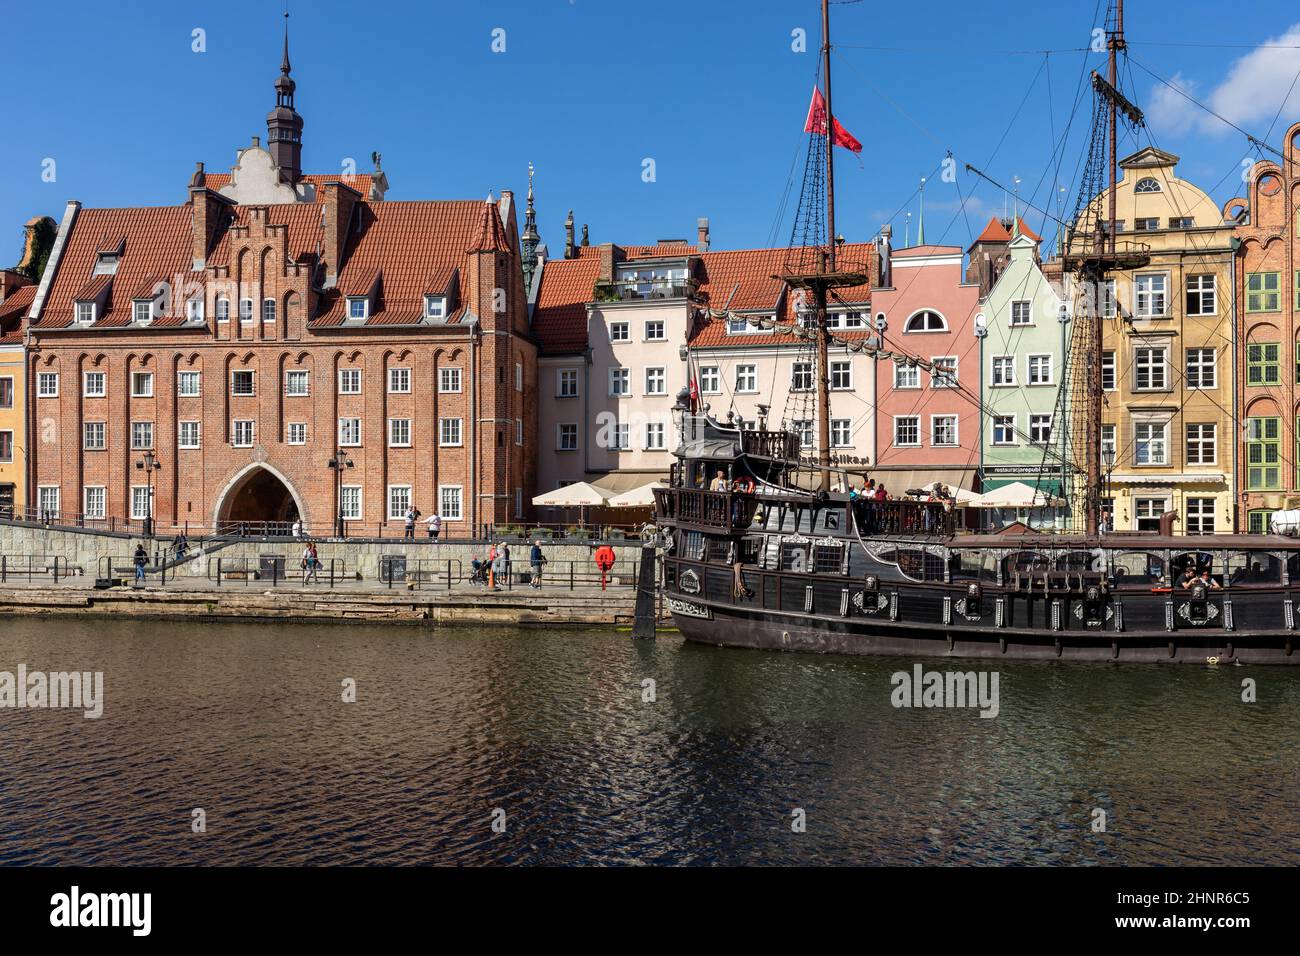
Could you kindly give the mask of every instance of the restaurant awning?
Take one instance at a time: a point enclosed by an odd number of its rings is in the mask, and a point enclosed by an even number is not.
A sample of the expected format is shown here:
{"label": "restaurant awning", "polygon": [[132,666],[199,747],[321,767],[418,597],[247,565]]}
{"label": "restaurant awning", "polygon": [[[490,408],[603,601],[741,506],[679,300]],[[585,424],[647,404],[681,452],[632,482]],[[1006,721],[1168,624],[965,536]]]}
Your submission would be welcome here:
{"label": "restaurant awning", "polygon": [[536,506],[570,507],[600,506],[604,504],[613,494],[586,482],[577,482],[534,497],[531,502]]}
{"label": "restaurant awning", "polygon": [[653,481],[613,496],[606,503],[606,507],[617,508],[652,508],[654,504],[653,489],[667,487],[666,481]]}
{"label": "restaurant awning", "polygon": [[1027,508],[1055,506],[1061,504],[1061,500],[1050,495],[1043,490],[1021,482],[1011,482],[1011,483],[984,493],[979,496],[971,503],[971,507],[990,508]]}

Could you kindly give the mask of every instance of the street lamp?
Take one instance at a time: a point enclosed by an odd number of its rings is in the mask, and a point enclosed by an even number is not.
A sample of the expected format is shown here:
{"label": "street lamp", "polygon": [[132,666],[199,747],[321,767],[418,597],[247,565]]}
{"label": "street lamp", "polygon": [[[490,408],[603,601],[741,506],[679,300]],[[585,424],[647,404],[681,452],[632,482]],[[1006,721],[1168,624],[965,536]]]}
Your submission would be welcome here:
{"label": "street lamp", "polygon": [[142,460],[136,462],[136,469],[146,471],[147,486],[146,515],[144,521],[144,537],[153,537],[153,476],[155,471],[160,471],[162,467],[161,462],[157,459],[152,450],[144,452]]}
{"label": "street lamp", "polygon": [[337,505],[336,528],[336,537],[341,538],[345,537],[344,517],[342,495],[342,483],[344,470],[354,468],[354,463],[341,448],[338,448],[334,457],[327,461],[327,466],[335,471],[336,477],[336,499]]}

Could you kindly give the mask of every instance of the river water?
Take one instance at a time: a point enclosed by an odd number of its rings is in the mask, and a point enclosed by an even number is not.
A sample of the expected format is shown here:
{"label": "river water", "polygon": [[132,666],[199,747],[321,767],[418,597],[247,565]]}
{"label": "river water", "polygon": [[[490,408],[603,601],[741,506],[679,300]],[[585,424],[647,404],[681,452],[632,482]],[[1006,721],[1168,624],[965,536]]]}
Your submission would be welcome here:
{"label": "river water", "polygon": [[[896,709],[890,675],[915,663],[728,650],[590,631],[171,623],[122,620],[56,621],[0,620],[0,671],[103,671],[105,703],[100,720],[67,710],[0,709],[0,864],[636,864],[872,863],[881,864],[1300,864],[1300,674],[1293,669],[1017,664],[999,667],[999,713],[987,719],[970,709]],[[1256,680],[1257,703],[1241,702],[1244,678]],[[356,703],[342,702],[346,679],[356,681]],[[206,832],[191,829],[196,807],[205,814]]]}

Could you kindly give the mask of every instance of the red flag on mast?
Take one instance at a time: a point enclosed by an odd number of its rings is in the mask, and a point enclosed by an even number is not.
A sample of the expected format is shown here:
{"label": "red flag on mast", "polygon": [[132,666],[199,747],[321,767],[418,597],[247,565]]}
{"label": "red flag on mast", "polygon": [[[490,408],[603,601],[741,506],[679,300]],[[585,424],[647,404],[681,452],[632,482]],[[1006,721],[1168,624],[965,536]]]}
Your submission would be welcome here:
{"label": "red flag on mast", "polygon": [[[806,132],[814,132],[826,136],[826,109],[825,100],[819,89],[815,86],[804,130]],[[841,125],[833,116],[831,125],[834,145],[845,148],[855,153],[860,153],[863,145],[845,129]]]}

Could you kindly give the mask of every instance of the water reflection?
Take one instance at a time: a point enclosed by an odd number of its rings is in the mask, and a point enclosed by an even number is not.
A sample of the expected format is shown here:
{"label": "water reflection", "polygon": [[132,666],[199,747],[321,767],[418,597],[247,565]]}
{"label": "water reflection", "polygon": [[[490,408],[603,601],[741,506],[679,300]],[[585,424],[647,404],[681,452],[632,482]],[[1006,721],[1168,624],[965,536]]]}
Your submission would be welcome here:
{"label": "water reflection", "polygon": [[[693,863],[1297,863],[1299,852],[1300,676],[1283,669],[1014,664],[1001,668],[1001,715],[981,720],[975,711],[893,709],[889,674],[912,663],[737,651],[587,632],[95,622],[6,621],[0,634],[0,668],[104,670],[106,715],[96,722],[71,712],[0,710],[0,863]],[[1246,675],[1259,681],[1259,703],[1242,704],[1239,684]],[[341,680],[357,680],[358,703],[341,703]],[[207,834],[189,830],[194,807],[207,811]],[[1108,813],[1108,833],[1091,833],[1092,810]],[[493,808],[506,810],[506,833],[490,829]],[[791,832],[794,809],[806,811],[807,832]],[[655,702],[642,701],[645,679],[654,680]]]}

